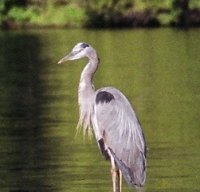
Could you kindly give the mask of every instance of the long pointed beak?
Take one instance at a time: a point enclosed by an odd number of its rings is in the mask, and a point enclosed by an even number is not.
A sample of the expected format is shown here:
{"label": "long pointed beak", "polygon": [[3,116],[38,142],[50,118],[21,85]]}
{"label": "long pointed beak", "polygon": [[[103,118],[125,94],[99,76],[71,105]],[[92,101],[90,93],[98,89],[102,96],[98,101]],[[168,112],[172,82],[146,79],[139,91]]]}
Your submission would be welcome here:
{"label": "long pointed beak", "polygon": [[59,60],[57,64],[61,64],[69,60],[70,60],[73,55],[74,54],[70,53],[69,54],[65,56],[60,60]]}

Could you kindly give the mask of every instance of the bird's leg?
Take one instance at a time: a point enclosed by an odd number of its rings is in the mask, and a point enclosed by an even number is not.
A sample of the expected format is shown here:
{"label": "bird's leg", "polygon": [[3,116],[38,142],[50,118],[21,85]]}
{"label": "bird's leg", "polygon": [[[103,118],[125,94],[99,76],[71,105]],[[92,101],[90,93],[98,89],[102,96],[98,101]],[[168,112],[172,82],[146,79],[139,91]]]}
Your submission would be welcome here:
{"label": "bird's leg", "polygon": [[122,192],[121,189],[122,185],[121,180],[121,172],[116,165],[113,157],[111,155],[111,170],[112,178],[113,188],[113,192]]}
{"label": "bird's leg", "polygon": [[122,174],[121,170],[118,170],[119,174],[119,186],[120,190],[118,191],[122,192]]}

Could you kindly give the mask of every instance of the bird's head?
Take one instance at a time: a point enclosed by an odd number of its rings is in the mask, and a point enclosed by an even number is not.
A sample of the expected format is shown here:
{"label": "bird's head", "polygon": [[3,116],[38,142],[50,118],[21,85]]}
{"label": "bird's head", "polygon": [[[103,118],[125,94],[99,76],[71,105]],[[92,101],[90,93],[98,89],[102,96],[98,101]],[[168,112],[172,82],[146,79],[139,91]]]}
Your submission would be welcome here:
{"label": "bird's head", "polygon": [[89,44],[81,42],[81,43],[76,44],[70,53],[62,58],[58,63],[59,64],[63,63],[70,60],[76,60],[84,57],[88,57],[92,54],[89,54],[93,49]]}

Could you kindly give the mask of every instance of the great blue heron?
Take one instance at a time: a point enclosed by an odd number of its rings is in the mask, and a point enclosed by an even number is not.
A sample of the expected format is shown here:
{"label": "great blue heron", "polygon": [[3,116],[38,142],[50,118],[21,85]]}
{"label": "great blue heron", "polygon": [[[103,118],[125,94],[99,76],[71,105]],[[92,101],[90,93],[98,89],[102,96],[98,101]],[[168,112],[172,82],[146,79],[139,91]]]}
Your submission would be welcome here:
{"label": "great blue heron", "polygon": [[99,148],[106,159],[111,161],[111,168],[113,187],[113,192],[121,192],[122,182],[121,180],[122,174],[128,185],[139,187],[143,186],[145,182],[146,172],[146,148],[144,136],[140,124],[132,107],[128,100],[118,89],[111,87],[105,87],[95,91],[92,82],[93,76],[97,69],[99,63],[99,59],[95,50],[93,47],[86,43],[81,42],[76,45],[69,54],[61,59],[58,63],[59,64],[69,60],[74,60],[86,57],[90,60],[82,71],[79,85],[78,98],[80,109],[80,115],[78,127],[83,127],[84,131],[94,132]]}

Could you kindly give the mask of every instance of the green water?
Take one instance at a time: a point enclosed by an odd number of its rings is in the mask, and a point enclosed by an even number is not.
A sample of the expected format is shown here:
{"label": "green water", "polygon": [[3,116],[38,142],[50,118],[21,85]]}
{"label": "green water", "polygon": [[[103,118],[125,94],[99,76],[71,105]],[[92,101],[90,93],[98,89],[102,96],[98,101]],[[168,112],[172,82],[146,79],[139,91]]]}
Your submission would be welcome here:
{"label": "green water", "polygon": [[[50,30],[10,32],[0,32],[0,170],[0,191],[41,192],[47,191],[66,192],[75,192],[79,191],[88,192],[99,192],[112,191],[109,162],[106,162],[99,152],[94,139],[90,140],[83,137],[81,133],[76,135],[76,126],[78,118],[77,90],[80,74],[87,60],[83,59],[69,64],[57,65],[58,60],[71,50],[75,43],[84,41],[92,44],[98,51],[101,63],[94,80],[95,87],[99,88],[103,86],[115,86],[125,94],[133,104],[141,123],[146,137],[148,148],[148,166],[147,177],[144,192],[195,192],[200,191],[200,88],[200,30],[196,29],[185,31],[166,29],[144,30],[101,30],[97,31],[91,30]],[[127,187],[125,181],[123,187],[124,191],[135,191]]]}

